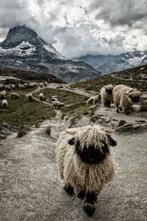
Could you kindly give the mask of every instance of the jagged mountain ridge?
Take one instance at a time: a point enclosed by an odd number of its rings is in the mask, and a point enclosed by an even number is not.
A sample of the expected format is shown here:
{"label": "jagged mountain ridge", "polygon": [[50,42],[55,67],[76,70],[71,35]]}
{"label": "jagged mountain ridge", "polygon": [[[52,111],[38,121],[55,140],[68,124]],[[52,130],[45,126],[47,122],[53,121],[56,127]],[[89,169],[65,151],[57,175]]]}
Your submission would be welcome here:
{"label": "jagged mountain ridge", "polygon": [[32,70],[38,72],[43,72],[50,73],[54,75],[58,78],[64,81],[68,82],[72,82],[81,80],[95,78],[100,74],[96,70],[89,65],[84,62],[73,61],[65,58],[50,44],[46,43],[43,39],[41,39],[35,31],[25,26],[16,26],[18,27],[11,28],[8,33],[6,39],[0,43],[0,64],[3,63],[3,67],[6,62],[6,66],[25,70]]}
{"label": "jagged mountain ridge", "polygon": [[83,61],[87,63],[97,70],[101,72],[101,74],[108,74],[114,72],[123,70],[139,66],[147,63],[147,51],[139,51],[133,50],[135,51],[119,54],[121,55],[95,55],[97,56],[91,55],[87,55],[76,59],[76,60],[81,61]]}

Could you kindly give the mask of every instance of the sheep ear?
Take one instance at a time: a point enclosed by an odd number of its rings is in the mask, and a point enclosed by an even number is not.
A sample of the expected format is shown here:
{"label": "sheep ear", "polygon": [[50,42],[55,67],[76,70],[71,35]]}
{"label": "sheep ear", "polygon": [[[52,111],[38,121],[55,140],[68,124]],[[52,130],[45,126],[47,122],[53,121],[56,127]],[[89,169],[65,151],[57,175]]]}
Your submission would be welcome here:
{"label": "sheep ear", "polygon": [[73,145],[75,144],[75,138],[71,138],[68,142],[68,144]]}
{"label": "sheep ear", "polygon": [[110,146],[116,146],[117,144],[117,142],[112,138],[110,134],[107,134],[107,136],[108,142]]}

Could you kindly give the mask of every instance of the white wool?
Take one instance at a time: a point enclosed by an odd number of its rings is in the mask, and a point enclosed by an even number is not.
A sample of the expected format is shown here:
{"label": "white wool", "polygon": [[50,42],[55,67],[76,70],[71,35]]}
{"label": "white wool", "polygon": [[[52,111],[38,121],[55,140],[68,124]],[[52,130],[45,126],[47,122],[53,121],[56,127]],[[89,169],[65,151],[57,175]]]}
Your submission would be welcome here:
{"label": "white wool", "polygon": [[8,106],[8,102],[7,99],[3,99],[2,101],[2,105],[3,107],[7,107]]}
{"label": "white wool", "polygon": [[113,92],[113,97],[114,103],[116,107],[116,108],[121,107],[123,112],[125,112],[126,107],[131,109],[133,104],[134,104],[132,100],[131,100],[129,96],[131,95],[134,96],[139,96],[139,97],[141,96],[141,92],[135,88],[132,88],[128,86],[124,85],[118,85],[114,87]]}
{"label": "white wool", "polygon": [[113,85],[111,84],[109,85],[105,85],[105,86],[101,88],[100,93],[101,101],[103,105],[107,102],[112,102],[113,100],[113,96],[107,93],[106,89],[112,89],[113,91]]}

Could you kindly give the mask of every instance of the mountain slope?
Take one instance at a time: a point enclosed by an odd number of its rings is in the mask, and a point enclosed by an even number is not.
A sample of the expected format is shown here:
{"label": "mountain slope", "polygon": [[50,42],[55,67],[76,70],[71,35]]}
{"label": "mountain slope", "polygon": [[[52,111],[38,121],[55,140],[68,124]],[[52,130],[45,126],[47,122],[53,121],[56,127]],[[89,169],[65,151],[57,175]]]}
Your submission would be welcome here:
{"label": "mountain slope", "polygon": [[71,87],[76,88],[82,88],[89,91],[93,91],[98,92],[104,85],[111,84],[115,85],[118,84],[125,84],[132,87],[135,87],[141,90],[142,91],[146,91],[147,89],[147,65],[142,65],[144,66],[137,67],[130,69],[125,70],[118,72],[113,72],[112,74],[100,76],[95,79],[85,81],[76,83],[71,85]]}
{"label": "mountain slope", "polygon": [[97,77],[99,73],[89,65],[83,62],[74,61],[65,59],[52,45],[47,43],[39,37],[37,33],[31,29],[25,26],[18,26],[9,30],[6,39],[0,43],[0,64],[3,63],[3,67],[6,62],[6,66],[27,70],[33,70],[33,71],[50,73],[63,80],[67,82],[72,82],[81,80],[85,79],[89,79]]}
{"label": "mountain slope", "polygon": [[147,62],[147,52],[145,51],[132,51],[134,52],[129,52],[118,55],[99,55],[95,56],[89,55],[78,58],[77,60],[86,62],[98,71],[99,71],[103,74],[106,74],[111,73],[115,71],[119,71],[135,67],[141,65],[146,64]]}

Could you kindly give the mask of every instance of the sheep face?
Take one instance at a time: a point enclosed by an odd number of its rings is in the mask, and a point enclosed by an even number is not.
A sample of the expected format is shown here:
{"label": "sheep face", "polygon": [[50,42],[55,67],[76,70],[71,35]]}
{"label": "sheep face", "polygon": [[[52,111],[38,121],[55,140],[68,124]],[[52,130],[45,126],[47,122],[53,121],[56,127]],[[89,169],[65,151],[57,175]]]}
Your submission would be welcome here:
{"label": "sheep face", "polygon": [[128,96],[128,98],[129,98],[131,103],[138,103],[140,101],[141,93],[140,91],[136,90],[132,91],[131,91]]}
{"label": "sheep face", "polygon": [[110,84],[110,85],[105,86],[105,91],[108,93],[106,94],[112,95],[113,87],[114,86]]}
{"label": "sheep face", "polygon": [[[86,163],[87,164],[98,164],[103,162],[103,161],[110,153],[109,145],[111,146],[115,146],[116,144],[116,142],[110,135],[103,132],[101,133],[103,134],[93,135],[96,137],[91,137],[91,141],[89,143],[89,137],[87,135],[87,138],[88,140],[85,140],[85,142],[81,141],[80,136],[79,138],[75,137],[69,140],[69,144],[74,146],[75,150],[75,153],[78,155],[82,162]],[[85,135],[84,137],[86,137]]]}

